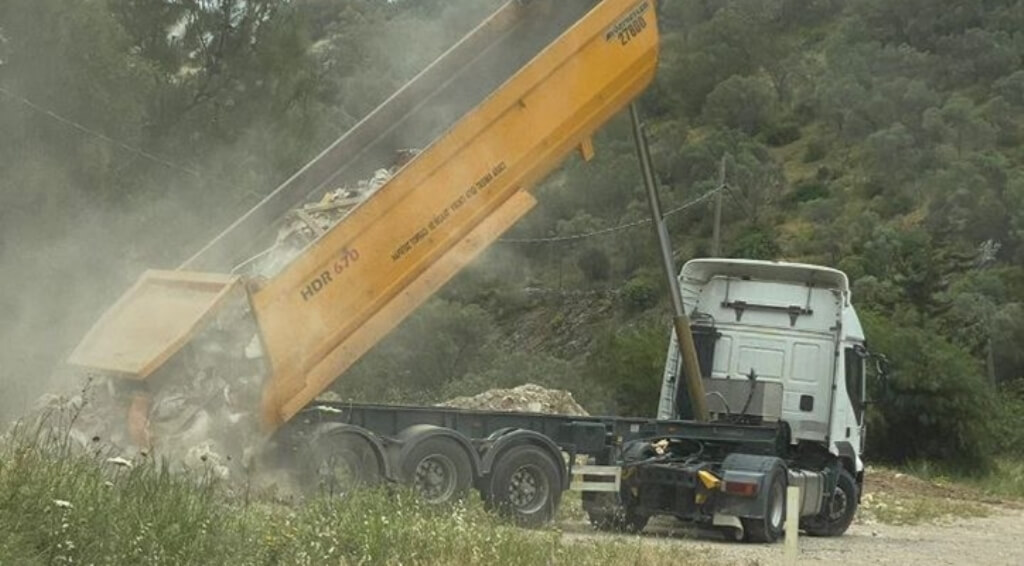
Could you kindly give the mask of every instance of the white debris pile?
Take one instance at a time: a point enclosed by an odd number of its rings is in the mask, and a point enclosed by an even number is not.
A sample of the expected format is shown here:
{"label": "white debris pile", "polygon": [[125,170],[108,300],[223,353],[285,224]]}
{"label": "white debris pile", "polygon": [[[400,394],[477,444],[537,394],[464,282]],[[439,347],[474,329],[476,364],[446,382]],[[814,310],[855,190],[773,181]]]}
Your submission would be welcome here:
{"label": "white debris pile", "polygon": [[244,305],[231,306],[156,372],[141,381],[116,377],[93,376],[70,395],[46,395],[20,420],[27,431],[41,430],[52,438],[67,438],[71,448],[94,453],[103,452],[109,465],[130,466],[139,458],[166,459],[172,469],[208,472],[223,479],[242,477],[253,448],[259,445],[260,435],[258,414],[264,370],[263,361],[245,353],[256,331]]}
{"label": "white debris pile", "polygon": [[510,389],[496,389],[487,391],[473,397],[458,397],[444,402],[440,406],[469,409],[516,412],[525,412],[579,416],[588,416],[586,410],[577,403],[569,391],[549,389],[533,384],[526,384]]}

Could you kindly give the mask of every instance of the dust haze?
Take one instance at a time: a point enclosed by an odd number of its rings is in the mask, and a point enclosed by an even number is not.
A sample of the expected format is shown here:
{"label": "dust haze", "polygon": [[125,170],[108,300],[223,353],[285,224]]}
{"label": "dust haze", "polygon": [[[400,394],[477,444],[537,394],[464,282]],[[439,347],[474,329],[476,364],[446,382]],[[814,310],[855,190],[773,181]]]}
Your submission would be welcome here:
{"label": "dust haze", "polygon": [[[83,377],[63,361],[97,318],[147,269],[173,269],[293,172],[294,168],[274,166],[281,162],[264,132],[244,130],[237,140],[175,168],[150,158],[134,190],[116,195],[86,191],[80,159],[97,159],[116,175],[120,164],[136,166],[147,157],[122,147],[117,132],[85,131],[43,112],[50,108],[78,110],[60,112],[59,117],[84,126],[92,123],[89,109],[76,102],[74,90],[54,89],[35,109],[13,97],[0,97],[0,279],[0,420],[12,420],[25,412],[44,393],[74,393]],[[293,166],[315,156],[326,144],[387,95],[485,17],[500,2],[492,1],[445,8],[429,17],[414,12],[395,16],[365,45],[380,62],[377,69],[355,69],[356,78],[340,77],[339,100],[325,100],[324,116],[339,117],[336,123],[324,123],[301,133],[295,143],[305,148]],[[0,64],[0,87],[19,88],[54,80],[46,68]],[[310,46],[307,54],[327,74],[346,37],[328,34]],[[11,49],[10,32],[0,32],[0,61],[34,56]],[[367,74],[379,82],[376,93],[354,92]],[[415,46],[408,41],[408,33],[416,33]],[[32,138],[36,143],[22,144],[20,137]],[[59,140],[53,143],[38,143],[41,138]]]}

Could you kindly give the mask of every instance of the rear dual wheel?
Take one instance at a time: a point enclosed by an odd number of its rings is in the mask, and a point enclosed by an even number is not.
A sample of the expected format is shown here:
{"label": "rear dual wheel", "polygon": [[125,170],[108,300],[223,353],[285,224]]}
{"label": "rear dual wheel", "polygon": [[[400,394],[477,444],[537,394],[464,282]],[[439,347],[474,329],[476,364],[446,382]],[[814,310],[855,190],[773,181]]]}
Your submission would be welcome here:
{"label": "rear dual wheel", "polygon": [[317,493],[332,496],[346,494],[357,488],[375,486],[380,482],[383,472],[378,453],[371,443],[361,435],[351,432],[325,433],[308,446],[309,453],[304,459],[308,464],[306,475],[311,487]]}
{"label": "rear dual wheel", "polygon": [[444,504],[460,500],[465,497],[472,483],[473,477],[472,463],[469,455],[460,444],[448,437],[435,436],[423,440],[415,444],[402,459],[399,465],[404,482],[412,487],[428,504]]}
{"label": "rear dual wheel", "polygon": [[539,526],[553,519],[559,505],[562,492],[562,475],[560,465],[546,450],[534,445],[519,445],[511,448],[499,456],[482,490],[485,501],[489,506],[523,526]]}

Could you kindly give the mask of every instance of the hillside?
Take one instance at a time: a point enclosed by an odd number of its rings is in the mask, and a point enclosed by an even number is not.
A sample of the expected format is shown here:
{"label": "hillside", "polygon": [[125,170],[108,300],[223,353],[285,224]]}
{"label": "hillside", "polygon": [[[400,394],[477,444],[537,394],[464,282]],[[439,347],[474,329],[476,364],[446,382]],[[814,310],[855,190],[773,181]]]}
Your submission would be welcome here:
{"label": "hillside", "polygon": [[[1024,293],[1024,3],[1002,0],[967,5],[942,0],[730,0],[661,2],[662,62],[656,84],[641,100],[666,208],[678,262],[711,252],[709,202],[694,202],[718,186],[722,161],[727,175],[722,249],[730,256],[816,262],[847,271],[873,347],[892,359],[893,379],[877,389],[871,425],[874,455],[898,461],[932,458],[971,465],[992,453],[1023,454]],[[10,0],[0,10],[0,249],[0,379],[5,391],[0,412],[12,413],[46,389],[70,386],[58,363],[94,319],[146,267],[172,267],[377,104],[484,16],[497,2],[231,0],[217,4],[107,0],[70,6],[59,0]],[[573,159],[537,191],[541,203],[534,212],[362,362],[336,387],[342,396],[383,401],[427,401],[530,381],[570,389],[589,410],[648,415],[653,410],[667,335],[665,297],[627,123],[620,116],[597,137],[597,158],[589,164]]]}

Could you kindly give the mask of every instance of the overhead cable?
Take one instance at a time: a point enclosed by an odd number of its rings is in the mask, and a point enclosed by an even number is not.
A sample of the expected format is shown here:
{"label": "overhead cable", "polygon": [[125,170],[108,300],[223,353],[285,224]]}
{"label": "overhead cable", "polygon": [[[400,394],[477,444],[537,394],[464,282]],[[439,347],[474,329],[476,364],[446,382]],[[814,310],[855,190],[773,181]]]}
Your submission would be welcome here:
{"label": "overhead cable", "polygon": [[202,176],[198,171],[172,162],[137,147],[132,146],[101,133],[39,105],[24,97],[14,93],[0,86],[0,93],[26,106],[36,112],[42,114],[90,136],[119,147],[124,150],[176,170],[182,171],[197,178]]}
{"label": "overhead cable", "polygon": [[[526,244],[569,242],[611,234],[649,224],[653,221],[649,218],[644,219],[586,233],[542,238],[506,238],[498,241],[502,243]],[[719,192],[725,189],[724,185],[715,188],[696,198],[668,211],[663,216],[667,217],[682,212],[707,200]]]}

